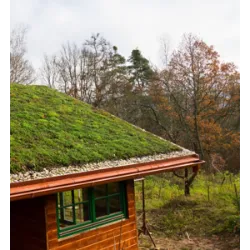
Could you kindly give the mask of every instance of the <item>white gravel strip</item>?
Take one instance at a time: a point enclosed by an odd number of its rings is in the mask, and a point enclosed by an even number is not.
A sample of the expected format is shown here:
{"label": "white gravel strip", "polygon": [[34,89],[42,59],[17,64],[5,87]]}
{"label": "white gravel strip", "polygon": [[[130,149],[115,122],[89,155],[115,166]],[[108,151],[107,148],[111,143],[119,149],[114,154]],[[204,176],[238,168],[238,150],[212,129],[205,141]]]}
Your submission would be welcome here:
{"label": "white gravel strip", "polygon": [[183,156],[194,154],[195,153],[186,149],[182,148],[182,151],[175,151],[165,154],[160,154],[148,156],[131,158],[127,160],[123,160],[107,161],[96,163],[90,163],[78,166],[59,167],[55,168],[48,169],[44,168],[41,172],[32,171],[28,171],[24,173],[10,174],[10,183],[20,182],[25,181],[45,178],[50,177],[61,176],[69,174],[86,172],[89,171],[116,167],[129,165],[138,163],[153,162],[153,161],[166,159]]}

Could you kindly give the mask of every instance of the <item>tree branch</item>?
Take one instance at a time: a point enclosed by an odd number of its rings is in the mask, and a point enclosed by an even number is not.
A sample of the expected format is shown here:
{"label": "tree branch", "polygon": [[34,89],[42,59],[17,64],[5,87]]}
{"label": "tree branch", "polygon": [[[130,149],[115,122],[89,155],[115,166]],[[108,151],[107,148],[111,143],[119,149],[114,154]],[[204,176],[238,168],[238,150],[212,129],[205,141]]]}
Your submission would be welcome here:
{"label": "tree branch", "polygon": [[197,172],[194,172],[190,178],[188,180],[188,182],[187,180],[189,187],[191,185],[197,175]]}
{"label": "tree branch", "polygon": [[186,177],[179,175],[174,171],[173,174],[179,178],[185,179],[184,178]]}

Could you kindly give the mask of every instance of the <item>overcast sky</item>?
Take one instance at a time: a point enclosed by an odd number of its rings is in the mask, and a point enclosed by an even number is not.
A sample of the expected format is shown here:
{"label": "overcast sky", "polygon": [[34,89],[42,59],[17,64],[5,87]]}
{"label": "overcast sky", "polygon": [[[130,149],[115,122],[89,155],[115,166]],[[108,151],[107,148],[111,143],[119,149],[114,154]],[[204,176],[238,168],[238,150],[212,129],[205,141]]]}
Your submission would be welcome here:
{"label": "overcast sky", "polygon": [[11,29],[17,24],[22,23],[28,25],[30,29],[28,33],[28,57],[36,68],[40,67],[42,58],[44,53],[52,54],[58,51],[62,43],[69,41],[74,42],[80,45],[94,33],[99,33],[114,45],[118,46],[118,51],[123,55],[128,57],[133,49],[138,48],[142,51],[143,55],[156,65],[161,66],[160,53],[160,38],[164,37],[169,40],[172,48],[176,47],[184,33],[190,32],[199,36],[209,45],[214,45],[221,56],[221,59],[226,62],[233,62],[240,68],[240,0],[234,0],[124,0],[122,1],[116,0],[17,0],[11,0],[10,7],[10,23]]}

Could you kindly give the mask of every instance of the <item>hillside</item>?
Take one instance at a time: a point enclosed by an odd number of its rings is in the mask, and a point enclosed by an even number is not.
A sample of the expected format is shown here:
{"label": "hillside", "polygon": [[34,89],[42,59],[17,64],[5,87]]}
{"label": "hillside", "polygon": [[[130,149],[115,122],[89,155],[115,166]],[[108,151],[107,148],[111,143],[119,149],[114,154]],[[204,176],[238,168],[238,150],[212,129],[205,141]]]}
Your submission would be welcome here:
{"label": "hillside", "polygon": [[30,170],[40,171],[45,167],[55,167],[84,164],[84,163],[97,162],[108,160],[126,159],[134,157],[164,153],[181,150],[175,145],[140,129],[102,110],[98,110],[87,104],[54,90],[44,86],[26,86],[18,84],[11,84],[10,88],[11,102],[11,115],[10,133],[11,147],[10,172],[15,173]]}

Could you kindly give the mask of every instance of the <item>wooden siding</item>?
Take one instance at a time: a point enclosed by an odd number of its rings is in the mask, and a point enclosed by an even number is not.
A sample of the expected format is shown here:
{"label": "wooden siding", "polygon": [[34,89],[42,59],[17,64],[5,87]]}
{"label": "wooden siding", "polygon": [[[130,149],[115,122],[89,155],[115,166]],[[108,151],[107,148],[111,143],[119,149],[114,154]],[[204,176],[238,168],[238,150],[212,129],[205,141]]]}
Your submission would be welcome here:
{"label": "wooden siding", "polygon": [[91,230],[64,238],[58,239],[57,233],[56,210],[56,195],[52,195],[46,196],[45,210],[46,224],[47,250],[112,250],[116,249],[131,250],[137,250],[138,248],[137,228],[136,223],[135,201],[134,194],[134,185],[133,180],[128,180],[126,187],[127,191],[128,213],[128,219],[100,227],[96,229]]}
{"label": "wooden siding", "polygon": [[45,223],[44,202],[44,198],[36,198],[34,199],[24,200],[12,202],[10,204],[10,250],[46,250],[46,227]]}

